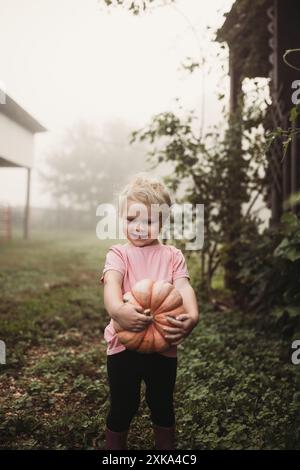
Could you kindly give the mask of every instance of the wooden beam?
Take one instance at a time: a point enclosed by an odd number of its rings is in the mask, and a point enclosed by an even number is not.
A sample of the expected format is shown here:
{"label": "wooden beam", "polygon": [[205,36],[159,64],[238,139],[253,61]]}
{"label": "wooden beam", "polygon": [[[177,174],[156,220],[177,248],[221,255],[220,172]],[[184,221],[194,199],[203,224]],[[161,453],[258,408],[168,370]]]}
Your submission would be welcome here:
{"label": "wooden beam", "polygon": [[[291,146],[291,194],[294,195],[300,193],[300,140],[299,135],[294,137]],[[292,208],[293,212],[300,217],[300,203],[296,203]],[[292,126],[295,131],[295,128],[300,126],[300,119],[298,118],[296,122],[293,122]]]}
{"label": "wooden beam", "polygon": [[241,90],[242,82],[240,73],[236,65],[236,61],[232,49],[230,49],[229,54],[229,63],[230,85],[230,113],[233,113],[232,114],[236,111],[238,104],[238,100]]}
{"label": "wooden beam", "polygon": [[30,196],[31,176],[31,169],[27,167],[27,184],[26,199],[26,203],[24,217],[23,237],[26,241],[29,237],[29,226],[30,206]]}
{"label": "wooden beam", "polygon": [[[300,40],[300,27],[299,29],[300,15],[299,4],[293,0],[275,0],[277,16],[277,35],[276,39],[277,47],[277,56],[278,66],[275,72],[277,80],[282,86],[282,93],[281,95],[283,112],[286,117],[286,124],[281,126],[286,130],[290,124],[288,121],[288,117],[290,110],[293,105],[291,97],[293,91],[292,84],[294,81],[299,79],[299,72],[288,66],[283,60],[283,56],[286,51],[290,49],[299,48]],[[283,163],[282,181],[283,185],[283,202],[287,201],[292,194],[297,192],[299,188],[299,167],[300,163],[299,140],[296,138],[289,148],[285,156]],[[290,210],[290,207],[284,210]]]}
{"label": "wooden beam", "polygon": [[238,290],[237,286],[239,282],[237,275],[239,268],[236,259],[236,242],[240,237],[240,226],[242,208],[238,197],[241,192],[242,179],[240,176],[242,167],[239,160],[242,160],[242,109],[243,105],[242,84],[242,78],[233,52],[230,48],[229,62],[230,82],[230,104],[229,127],[232,131],[235,125],[234,133],[236,133],[235,139],[231,139],[230,147],[234,143],[234,151],[236,155],[236,172],[231,174],[229,183],[231,187],[232,204],[230,213],[228,217],[226,232],[226,241],[229,248],[227,254],[228,258],[224,265],[225,271],[224,280],[225,288],[235,291]]}

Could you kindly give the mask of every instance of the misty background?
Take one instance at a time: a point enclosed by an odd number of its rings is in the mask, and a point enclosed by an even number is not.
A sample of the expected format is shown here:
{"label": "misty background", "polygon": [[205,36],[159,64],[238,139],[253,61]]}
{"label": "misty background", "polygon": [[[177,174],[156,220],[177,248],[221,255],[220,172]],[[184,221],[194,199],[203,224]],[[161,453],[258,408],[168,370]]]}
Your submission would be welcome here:
{"label": "misty background", "polygon": [[[194,125],[205,129],[219,121],[221,110],[217,92],[228,93],[227,61],[219,44],[213,41],[215,31],[234,1],[214,0],[205,3],[194,0],[177,1],[176,4],[152,9],[137,17],[122,9],[109,9],[97,0],[62,0],[55,2],[48,0],[0,0],[2,23],[0,31],[1,87],[21,106],[47,128],[47,132],[35,135],[35,151],[31,190],[31,229],[81,228],[96,227],[96,208],[99,203],[111,201],[133,173],[148,170],[152,175],[165,176],[173,170],[170,166],[162,165],[153,170],[147,160],[147,145],[142,143],[129,145],[129,133],[146,125],[154,114],[166,111],[183,112],[188,109],[195,109],[198,119]],[[0,168],[0,204],[9,204],[12,208],[14,227],[21,227],[26,189],[26,170],[22,168]],[[190,60],[198,60],[203,66],[192,75],[182,66]]]}

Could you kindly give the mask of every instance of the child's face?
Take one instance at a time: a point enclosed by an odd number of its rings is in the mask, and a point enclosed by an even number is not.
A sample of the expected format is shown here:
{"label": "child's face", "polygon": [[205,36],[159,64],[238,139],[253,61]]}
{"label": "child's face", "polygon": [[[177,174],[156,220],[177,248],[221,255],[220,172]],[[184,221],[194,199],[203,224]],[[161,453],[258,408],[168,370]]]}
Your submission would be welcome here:
{"label": "child's face", "polygon": [[159,211],[152,207],[143,203],[127,199],[127,206],[123,215],[123,229],[126,236],[129,241],[136,246],[140,246],[140,247],[148,245],[152,243],[157,239],[161,228]]}

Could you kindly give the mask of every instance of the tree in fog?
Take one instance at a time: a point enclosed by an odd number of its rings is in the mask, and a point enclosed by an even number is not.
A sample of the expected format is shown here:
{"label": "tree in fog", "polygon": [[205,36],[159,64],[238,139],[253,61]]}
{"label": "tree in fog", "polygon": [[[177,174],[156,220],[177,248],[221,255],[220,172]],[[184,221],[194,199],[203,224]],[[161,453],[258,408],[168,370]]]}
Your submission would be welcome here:
{"label": "tree in fog", "polygon": [[42,174],[46,190],[50,191],[53,198],[59,207],[85,210],[94,215],[97,205],[104,202],[112,202],[116,193],[127,180],[129,174],[146,169],[146,148],[140,144],[135,146],[129,145],[129,135],[131,130],[122,120],[107,123],[104,127],[100,128],[88,122],[81,121],[68,130],[63,140],[55,151],[48,153],[46,162],[48,167]]}

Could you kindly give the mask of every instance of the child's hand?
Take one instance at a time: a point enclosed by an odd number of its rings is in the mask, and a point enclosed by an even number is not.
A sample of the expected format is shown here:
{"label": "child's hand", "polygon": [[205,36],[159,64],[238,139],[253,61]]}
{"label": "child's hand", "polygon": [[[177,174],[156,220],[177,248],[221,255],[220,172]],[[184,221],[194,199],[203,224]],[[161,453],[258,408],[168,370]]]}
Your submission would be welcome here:
{"label": "child's hand", "polygon": [[147,315],[143,314],[144,310],[142,307],[138,307],[126,302],[118,309],[118,314],[117,321],[122,328],[129,331],[138,332],[144,330],[152,321],[154,317]]}
{"label": "child's hand", "polygon": [[194,319],[188,314],[184,313],[176,317],[176,319],[167,315],[166,316],[169,322],[175,326],[171,327],[166,326],[163,328],[165,331],[165,338],[167,339],[171,346],[177,345],[181,343],[190,333],[196,325]]}

